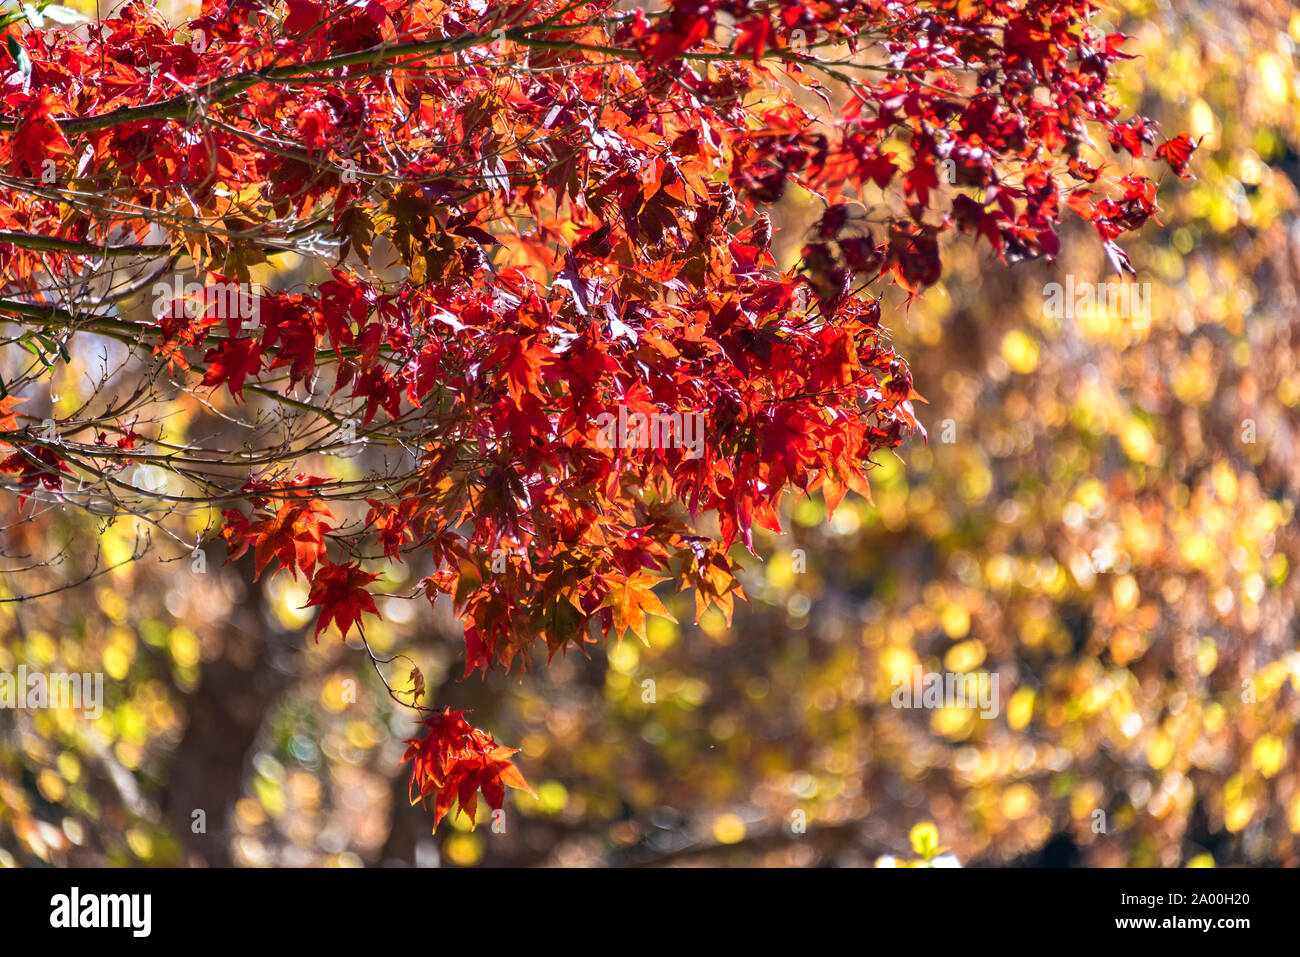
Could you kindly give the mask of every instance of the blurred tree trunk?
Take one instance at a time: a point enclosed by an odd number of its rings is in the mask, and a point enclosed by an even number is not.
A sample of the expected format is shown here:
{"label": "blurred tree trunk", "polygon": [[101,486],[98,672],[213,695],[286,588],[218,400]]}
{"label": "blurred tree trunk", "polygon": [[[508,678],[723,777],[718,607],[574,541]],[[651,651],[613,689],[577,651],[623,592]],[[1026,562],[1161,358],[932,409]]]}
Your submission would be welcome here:
{"label": "blurred tree trunk", "polygon": [[[199,687],[184,700],[189,719],[171,765],[163,801],[164,815],[184,847],[188,863],[219,867],[232,867],[233,810],[242,792],[249,753],[274,701],[293,677],[293,656],[288,637],[267,610],[262,588],[254,582],[251,552],[234,566],[247,592],[247,600],[233,604],[225,628],[219,657],[203,664]],[[199,831],[195,811],[203,811],[204,829]]]}

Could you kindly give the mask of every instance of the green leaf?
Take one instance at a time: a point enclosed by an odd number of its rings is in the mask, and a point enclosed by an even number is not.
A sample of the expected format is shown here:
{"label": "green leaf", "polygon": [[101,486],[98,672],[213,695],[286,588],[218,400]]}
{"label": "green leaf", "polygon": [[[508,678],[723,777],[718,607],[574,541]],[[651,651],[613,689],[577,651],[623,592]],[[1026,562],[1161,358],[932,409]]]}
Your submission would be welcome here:
{"label": "green leaf", "polygon": [[20,344],[40,360],[46,368],[53,368],[53,363],[49,357],[52,355],[64,358],[65,362],[70,362],[70,358],[62,343],[52,334],[30,331],[19,340]]}
{"label": "green leaf", "polygon": [[52,368],[52,364],[48,359],[43,351],[32,342],[27,340],[22,340],[21,345],[38,358],[45,368]]}
{"label": "green leaf", "polygon": [[15,62],[24,79],[30,78],[32,70],[32,65],[27,53],[15,36],[9,35],[7,39],[7,48],[10,56]]}

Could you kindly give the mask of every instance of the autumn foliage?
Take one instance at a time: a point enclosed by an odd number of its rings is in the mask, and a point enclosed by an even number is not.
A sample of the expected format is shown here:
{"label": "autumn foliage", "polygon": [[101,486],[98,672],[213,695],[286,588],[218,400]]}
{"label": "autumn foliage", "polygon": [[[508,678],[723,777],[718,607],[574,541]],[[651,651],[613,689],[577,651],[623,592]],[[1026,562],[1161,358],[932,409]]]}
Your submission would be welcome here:
{"label": "autumn foliage", "polygon": [[[256,572],[306,576],[319,625],[363,636],[384,562],[419,562],[428,569],[415,598],[449,602],[464,625],[465,671],[513,668],[645,628],[646,614],[667,614],[654,586],[666,582],[730,617],[741,589],[731,546],[751,546],[754,525],[778,531],[781,497],[822,491],[831,512],[849,490],[867,496],[875,458],[918,430],[910,372],[890,345],[879,296],[895,285],[910,299],[940,279],[944,233],[964,234],[1008,264],[1057,254],[1065,217],[1088,221],[1117,271],[1131,268],[1117,240],[1154,216],[1157,185],[1129,161],[1151,159],[1184,176],[1194,143],[1125,112],[1107,84],[1125,37],[1097,32],[1088,0],[1008,2],[683,2],[631,12],[612,3],[328,2],[205,2],[200,17],[176,27],[139,1],[98,25],[10,19],[0,81],[0,315],[22,330],[5,342],[33,353],[30,372],[3,388],[24,396],[77,340],[125,347],[131,357],[77,413],[47,423],[21,406],[3,406],[4,472],[19,510],[36,494],[143,515],[160,529],[184,510],[215,509],[231,560],[251,550]],[[431,711],[410,750],[412,799],[434,798],[435,824],[456,803],[472,818],[478,789],[498,809],[506,786],[526,787],[509,754],[455,711]],[[327,259],[328,275],[293,287],[257,289],[253,324],[203,298],[156,308],[154,282],[181,270],[207,284],[249,283],[260,265],[289,253]],[[603,442],[598,421],[616,411],[705,417],[699,456],[677,443]],[[777,262],[767,208],[800,191],[821,204],[793,262]],[[179,393],[224,422],[221,441],[172,435],[149,410]],[[364,465],[347,478],[316,476],[321,459],[364,447]],[[295,425],[278,431],[239,413],[254,401],[279,406]],[[168,474],[167,492],[137,489],[123,470],[145,463]]]}

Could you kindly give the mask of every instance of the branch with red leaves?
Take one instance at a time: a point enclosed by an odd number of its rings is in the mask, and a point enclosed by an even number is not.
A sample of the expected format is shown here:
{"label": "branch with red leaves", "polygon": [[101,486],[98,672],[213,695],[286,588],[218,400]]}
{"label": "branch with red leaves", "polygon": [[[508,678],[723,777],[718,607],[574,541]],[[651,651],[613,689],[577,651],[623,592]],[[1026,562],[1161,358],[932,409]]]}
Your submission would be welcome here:
{"label": "branch with red leaves", "polygon": [[[595,2],[207,0],[195,20],[175,25],[138,0],[107,21],[78,27],[10,21],[0,71],[0,391],[31,403],[0,411],[1,476],[20,512],[30,500],[148,522],[181,550],[196,547],[185,521],[200,512],[234,557],[252,548],[257,572],[304,574],[321,631],[361,629],[384,564],[421,561],[429,570],[412,597],[448,600],[464,623],[466,672],[528,665],[540,642],[548,657],[645,627],[646,614],[669,614],[654,588],[667,581],[730,618],[742,589],[732,546],[751,548],[754,523],[779,531],[782,496],[822,491],[832,511],[850,489],[867,496],[875,460],[918,430],[910,372],[890,346],[879,297],[891,285],[914,297],[942,276],[941,238],[963,232],[1009,263],[1056,254],[1067,214],[1091,223],[1117,269],[1131,268],[1116,240],[1155,214],[1158,184],[1133,165],[1150,157],[1185,177],[1194,145],[1185,135],[1161,142],[1149,120],[1123,116],[1107,80],[1125,38],[1096,31],[1090,0],[904,3],[675,2],[656,14]],[[455,803],[472,816],[478,790],[498,810],[506,786],[526,787],[502,746],[446,711],[411,746],[413,797],[434,797],[436,821]],[[767,208],[798,191],[820,206],[795,263],[776,263]],[[62,367],[104,352],[104,368],[74,414],[57,415],[38,388]],[[293,286],[268,268],[289,252],[331,267]],[[168,427],[178,407],[190,417],[184,431]],[[818,111],[799,105],[804,90],[821,97]]]}

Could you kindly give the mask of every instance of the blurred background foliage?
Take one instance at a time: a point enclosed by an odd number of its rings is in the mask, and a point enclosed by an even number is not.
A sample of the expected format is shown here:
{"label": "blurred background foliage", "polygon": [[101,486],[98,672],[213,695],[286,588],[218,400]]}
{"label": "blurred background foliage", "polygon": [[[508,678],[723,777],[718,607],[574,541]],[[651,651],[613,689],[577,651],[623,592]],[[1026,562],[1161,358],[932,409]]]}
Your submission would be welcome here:
{"label": "blurred background foliage", "polygon": [[[423,603],[389,598],[368,637],[378,654],[405,653],[423,669],[432,703],[471,709],[471,720],[513,746],[537,797],[512,793],[503,833],[453,820],[431,836],[429,812],[408,806],[398,759],[413,722],[388,696],[362,652],[331,633],[313,644],[302,586],[283,576],[259,584],[212,547],[199,574],[187,549],[166,549],[43,599],[0,604],[0,670],[103,671],[107,703],[97,722],[63,711],[0,711],[0,864],[477,865],[767,864],[805,866],[959,862],[964,865],[1208,866],[1300,863],[1300,623],[1297,618],[1300,361],[1300,71],[1300,13],[1281,0],[1203,5],[1120,0],[1109,21],[1133,37],[1118,85],[1128,106],[1203,139],[1190,182],[1164,181],[1161,220],[1125,244],[1142,281],[1151,283],[1149,323],[1098,310],[1054,320],[1043,309],[1045,283],[1111,279],[1097,238],[1082,227],[1067,234],[1059,261],[1003,268],[966,242],[951,246],[943,286],[885,312],[927,404],[919,410],[929,432],[873,472],[873,503],[848,498],[829,521],[821,498],[788,499],[787,535],[762,538],[732,628],[711,612],[697,626],[654,619],[646,646],[633,640],[516,675],[462,680],[460,629]],[[95,528],[49,505],[0,531],[7,556],[67,552],[42,573],[50,589],[131,557],[139,531],[125,520]],[[919,664],[931,671],[987,671],[999,677],[1000,714],[892,709],[890,680]],[[794,196],[776,211],[778,247],[792,261],[818,203]],[[424,570],[390,571],[386,591],[408,594]],[[58,400],[76,405],[79,371],[68,367]],[[0,598],[33,591],[27,578],[0,581]],[[668,607],[689,624],[694,603],[680,595]],[[394,662],[388,679],[401,688],[410,662]]]}

